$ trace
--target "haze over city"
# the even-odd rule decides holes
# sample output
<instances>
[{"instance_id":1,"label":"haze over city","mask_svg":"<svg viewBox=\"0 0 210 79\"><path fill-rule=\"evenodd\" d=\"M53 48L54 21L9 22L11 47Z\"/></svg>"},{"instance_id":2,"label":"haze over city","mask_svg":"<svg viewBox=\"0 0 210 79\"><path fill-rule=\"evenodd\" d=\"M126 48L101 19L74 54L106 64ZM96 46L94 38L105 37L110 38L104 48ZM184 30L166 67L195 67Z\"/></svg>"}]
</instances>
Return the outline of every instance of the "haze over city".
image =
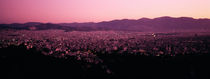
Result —
<instances>
[{"instance_id":1,"label":"haze over city","mask_svg":"<svg viewBox=\"0 0 210 79\"><path fill-rule=\"evenodd\" d=\"M0 23L24 23L29 22L60 23L84 22L93 22L108 21L118 19L138 19L144 17L150 18L154 18L163 16L180 17L184 16L188 17L199 18L210 18L210 0L0 0L0 8L1 12L0 17Z\"/></svg>"}]
</instances>

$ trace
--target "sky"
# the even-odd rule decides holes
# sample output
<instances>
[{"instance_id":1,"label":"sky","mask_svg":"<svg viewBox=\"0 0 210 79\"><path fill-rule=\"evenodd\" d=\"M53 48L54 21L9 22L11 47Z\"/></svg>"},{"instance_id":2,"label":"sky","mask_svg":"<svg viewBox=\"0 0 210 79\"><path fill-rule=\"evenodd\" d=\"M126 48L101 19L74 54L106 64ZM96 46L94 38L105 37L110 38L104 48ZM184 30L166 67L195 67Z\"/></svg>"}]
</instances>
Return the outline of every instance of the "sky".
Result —
<instances>
[{"instance_id":1,"label":"sky","mask_svg":"<svg viewBox=\"0 0 210 79\"><path fill-rule=\"evenodd\" d=\"M143 17L152 18L160 17L162 16L183 17L204 18L210 18L210 0L0 0L0 23L22 23L29 22L60 23L84 22L94 22L107 21L117 19L139 19Z\"/></svg>"}]
</instances>

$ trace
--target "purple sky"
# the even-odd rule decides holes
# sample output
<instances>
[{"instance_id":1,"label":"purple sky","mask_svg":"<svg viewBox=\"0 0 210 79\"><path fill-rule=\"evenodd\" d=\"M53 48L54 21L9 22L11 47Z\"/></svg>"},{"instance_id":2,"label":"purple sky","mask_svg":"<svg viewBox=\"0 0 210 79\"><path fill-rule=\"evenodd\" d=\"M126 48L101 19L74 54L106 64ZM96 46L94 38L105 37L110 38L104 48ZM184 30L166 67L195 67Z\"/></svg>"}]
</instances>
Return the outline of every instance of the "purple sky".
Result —
<instances>
[{"instance_id":1,"label":"purple sky","mask_svg":"<svg viewBox=\"0 0 210 79\"><path fill-rule=\"evenodd\" d=\"M0 23L12 23L39 22L43 22L62 23L67 22L65 23L76 22L92 22L106 21L116 19L138 19L144 17L153 18L163 16L168 16L177 17L184 16L198 18L210 18L210 0L0 0Z\"/></svg>"}]
</instances>

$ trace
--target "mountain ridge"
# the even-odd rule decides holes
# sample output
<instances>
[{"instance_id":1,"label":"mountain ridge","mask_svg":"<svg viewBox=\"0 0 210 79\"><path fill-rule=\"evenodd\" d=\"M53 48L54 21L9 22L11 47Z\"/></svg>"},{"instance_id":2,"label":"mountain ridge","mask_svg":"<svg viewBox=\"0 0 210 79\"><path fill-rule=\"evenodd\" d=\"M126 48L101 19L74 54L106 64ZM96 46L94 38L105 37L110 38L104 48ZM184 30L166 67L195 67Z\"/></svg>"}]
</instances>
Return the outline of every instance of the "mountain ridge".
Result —
<instances>
[{"instance_id":1,"label":"mountain ridge","mask_svg":"<svg viewBox=\"0 0 210 79\"><path fill-rule=\"evenodd\" d=\"M205 18L199 19L195 19L191 17L178 17L162 16L164 17L159 17L151 19L149 18L131 19L125 19L117 20L105 21L94 23L96 22L77 23L49 23L33 22L29 22L21 24L20 23L6 24L0 24L0 29L15 29L22 30L20 29L29 30L42 30L55 29L59 29L69 31L74 31L72 30L79 31L88 31L105 30L124 31L140 31L145 32L150 31L154 32L159 31L169 31L188 30L209 30L210 28L210 19Z\"/></svg>"}]
</instances>

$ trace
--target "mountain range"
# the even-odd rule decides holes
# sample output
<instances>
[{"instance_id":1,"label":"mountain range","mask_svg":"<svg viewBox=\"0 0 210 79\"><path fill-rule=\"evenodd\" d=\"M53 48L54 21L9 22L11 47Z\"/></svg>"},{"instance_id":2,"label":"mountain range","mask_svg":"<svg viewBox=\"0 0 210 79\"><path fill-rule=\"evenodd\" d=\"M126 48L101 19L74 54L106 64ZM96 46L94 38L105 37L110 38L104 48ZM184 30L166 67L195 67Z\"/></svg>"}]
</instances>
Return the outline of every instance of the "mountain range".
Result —
<instances>
[{"instance_id":1,"label":"mountain range","mask_svg":"<svg viewBox=\"0 0 210 79\"><path fill-rule=\"evenodd\" d=\"M104 30L104 31L108 30L121 31L131 31L150 32L161 32L180 31L188 31L203 30L207 31L210 30L210 19L196 19L189 17L179 17L177 18L166 16L163 17L160 17L152 19L147 18L143 18L135 20L131 19L125 19L119 20L105 21L96 23L92 22L86 23L56 23L58 24L50 23L31 22L30 22L22 24L18 23L8 24L0 24L0 30L8 29L25 30L42 30L55 29L59 29L67 31L99 31Z\"/></svg>"}]
</instances>

